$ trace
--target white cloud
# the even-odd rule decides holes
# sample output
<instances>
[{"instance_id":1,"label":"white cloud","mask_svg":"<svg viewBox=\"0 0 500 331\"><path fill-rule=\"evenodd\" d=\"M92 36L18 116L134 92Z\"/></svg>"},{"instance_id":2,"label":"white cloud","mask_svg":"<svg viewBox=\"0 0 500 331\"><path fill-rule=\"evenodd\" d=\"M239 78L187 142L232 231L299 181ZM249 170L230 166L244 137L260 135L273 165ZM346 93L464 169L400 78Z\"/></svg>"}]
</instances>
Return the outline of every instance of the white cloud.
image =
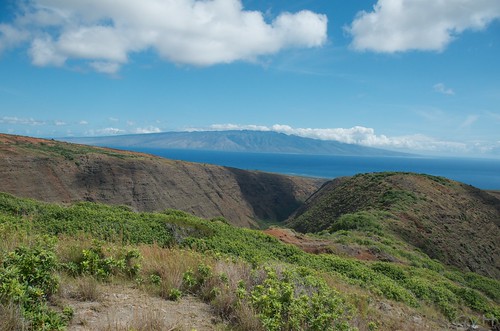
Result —
<instances>
[{"instance_id":1,"label":"white cloud","mask_svg":"<svg viewBox=\"0 0 500 331\"><path fill-rule=\"evenodd\" d=\"M134 131L134 133L141 134L154 133L158 133L162 132L160 128L151 126L147 126L149 127L141 128L136 128Z\"/></svg>"},{"instance_id":2,"label":"white cloud","mask_svg":"<svg viewBox=\"0 0 500 331\"><path fill-rule=\"evenodd\" d=\"M378 0L371 12L360 11L350 26L345 29L353 36L352 47L357 50L368 50L378 52L399 52L412 50L435 51L441 51L461 33L467 30L482 30L492 21L500 18L500 1L496 0L391 0Z\"/></svg>"},{"instance_id":3,"label":"white cloud","mask_svg":"<svg viewBox=\"0 0 500 331\"><path fill-rule=\"evenodd\" d=\"M453 89L447 87L442 83L438 83L433 86L434 91L444 94L449 95L453 95L455 94L453 90Z\"/></svg>"},{"instance_id":4,"label":"white cloud","mask_svg":"<svg viewBox=\"0 0 500 331\"><path fill-rule=\"evenodd\" d=\"M208 130L220 131L223 130L242 130L271 131L308 138L324 140L331 140L350 144L354 144L377 148L408 150L419 153L432 152L465 153L477 148L462 142L438 140L434 138L419 134L392 137L381 134L377 134L374 129L361 126L357 126L350 128L294 128L288 125L276 124L271 126L251 125L223 124L216 124L209 127Z\"/></svg>"},{"instance_id":5,"label":"white cloud","mask_svg":"<svg viewBox=\"0 0 500 331\"><path fill-rule=\"evenodd\" d=\"M96 71L101 73L112 74L117 73L121 67L121 64L112 62L107 62L95 61L89 63L90 67L91 67Z\"/></svg>"},{"instance_id":6,"label":"white cloud","mask_svg":"<svg viewBox=\"0 0 500 331\"><path fill-rule=\"evenodd\" d=\"M125 130L119 129L120 128L107 127L109 128L100 129L95 131L95 134L100 135L108 135L121 134L125 133Z\"/></svg>"},{"instance_id":7,"label":"white cloud","mask_svg":"<svg viewBox=\"0 0 500 331\"><path fill-rule=\"evenodd\" d=\"M487 115L494 120L499 121L500 121L500 113L487 112Z\"/></svg>"},{"instance_id":8,"label":"white cloud","mask_svg":"<svg viewBox=\"0 0 500 331\"><path fill-rule=\"evenodd\" d=\"M57 66L61 66L66 62L67 57L60 53L59 53L50 36L46 36L43 38L35 38L32 42L30 50L29 48L29 53L32 59L32 64L39 66L46 66L50 65Z\"/></svg>"},{"instance_id":9,"label":"white cloud","mask_svg":"<svg viewBox=\"0 0 500 331\"><path fill-rule=\"evenodd\" d=\"M240 60L253 61L260 56L275 54L284 49L296 47L305 48L322 46L327 40L327 16L304 10L297 13L281 13L271 21L266 21L262 12L244 10L241 0L171 0L167 1L151 0L121 0L118 6L115 0L32 0L24 2L13 24L0 24L0 49L15 46L21 41L29 40L31 44L29 51L33 64L40 66L61 66L71 59L84 60L94 70L105 73L116 73L129 59L129 54L153 49L165 60L181 64L205 66L221 63L228 63Z\"/></svg>"},{"instance_id":10,"label":"white cloud","mask_svg":"<svg viewBox=\"0 0 500 331\"><path fill-rule=\"evenodd\" d=\"M89 123L89 122L85 120L82 120L77 123L80 125L88 125Z\"/></svg>"},{"instance_id":11,"label":"white cloud","mask_svg":"<svg viewBox=\"0 0 500 331\"><path fill-rule=\"evenodd\" d=\"M92 129L85 131L84 136L103 136L107 135L130 134L139 134L154 133L158 133L162 132L160 128L152 126L146 127L140 127L127 129L123 129L112 127L105 128L96 130Z\"/></svg>"},{"instance_id":12,"label":"white cloud","mask_svg":"<svg viewBox=\"0 0 500 331\"><path fill-rule=\"evenodd\" d=\"M29 39L29 33L18 29L10 25L4 24L0 24L0 53L5 49L9 48L14 47Z\"/></svg>"},{"instance_id":13,"label":"white cloud","mask_svg":"<svg viewBox=\"0 0 500 331\"><path fill-rule=\"evenodd\" d=\"M227 124L214 124L210 126L210 130L220 131L231 130L244 130L263 131L271 131L271 128L267 127L268 126L254 125L247 125ZM194 129L189 129L186 131L202 131L206 129L198 129L192 128Z\"/></svg>"},{"instance_id":14,"label":"white cloud","mask_svg":"<svg viewBox=\"0 0 500 331\"><path fill-rule=\"evenodd\" d=\"M22 118L5 116L4 117L0 117L0 123L4 124L21 125L44 125L45 123L44 121L38 120L31 118Z\"/></svg>"},{"instance_id":15,"label":"white cloud","mask_svg":"<svg viewBox=\"0 0 500 331\"><path fill-rule=\"evenodd\" d=\"M467 128L471 126L479 119L479 116L477 115L469 115L462 123L459 127L459 129L462 129Z\"/></svg>"},{"instance_id":16,"label":"white cloud","mask_svg":"<svg viewBox=\"0 0 500 331\"><path fill-rule=\"evenodd\" d=\"M63 126L67 125L67 123L63 121L57 120L55 120L54 123L55 126Z\"/></svg>"}]
</instances>

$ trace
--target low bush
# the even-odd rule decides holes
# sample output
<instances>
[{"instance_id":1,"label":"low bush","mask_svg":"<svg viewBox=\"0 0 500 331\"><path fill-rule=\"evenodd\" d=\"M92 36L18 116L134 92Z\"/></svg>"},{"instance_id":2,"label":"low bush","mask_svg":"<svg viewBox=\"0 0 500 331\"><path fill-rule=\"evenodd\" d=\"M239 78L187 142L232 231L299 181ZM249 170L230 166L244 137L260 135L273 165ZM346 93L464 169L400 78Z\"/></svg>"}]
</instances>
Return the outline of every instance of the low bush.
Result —
<instances>
[{"instance_id":1,"label":"low bush","mask_svg":"<svg viewBox=\"0 0 500 331\"><path fill-rule=\"evenodd\" d=\"M55 240L48 237L43 237L36 240L32 246L21 246L12 251L8 252L3 256L0 268L0 303L5 307L19 306L22 315L29 325L29 328L35 330L48 330L61 329L67 324L69 317L63 313L59 313L51 309L47 305L47 301L52 294L55 293L58 287L58 278L54 275L58 266L56 256L54 250Z\"/></svg>"},{"instance_id":2,"label":"low bush","mask_svg":"<svg viewBox=\"0 0 500 331\"><path fill-rule=\"evenodd\" d=\"M141 257L137 249L121 249L112 256L107 256L104 251L103 244L98 241L94 241L92 246L87 249L83 249L80 254L74 261L70 261L64 264L64 268L70 273L74 275L85 275L94 276L99 279L104 280L108 278L112 275L122 275L133 279L138 273L140 269L140 264L136 261Z\"/></svg>"},{"instance_id":3,"label":"low bush","mask_svg":"<svg viewBox=\"0 0 500 331\"><path fill-rule=\"evenodd\" d=\"M371 232L377 233L381 233L382 228L380 224L380 219L375 216L369 212L362 211L352 214L345 214L338 218L333 224L330 228L329 231L333 232L341 230L353 230Z\"/></svg>"}]
</instances>

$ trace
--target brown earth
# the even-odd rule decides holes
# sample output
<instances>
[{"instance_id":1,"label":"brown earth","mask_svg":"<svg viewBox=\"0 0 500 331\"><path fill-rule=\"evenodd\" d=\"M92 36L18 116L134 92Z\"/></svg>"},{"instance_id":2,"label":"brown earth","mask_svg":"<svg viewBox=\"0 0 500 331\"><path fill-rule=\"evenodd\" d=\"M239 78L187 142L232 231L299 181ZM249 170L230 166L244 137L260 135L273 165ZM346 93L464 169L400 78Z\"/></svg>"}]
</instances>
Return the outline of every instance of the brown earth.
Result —
<instances>
[{"instance_id":1,"label":"brown earth","mask_svg":"<svg viewBox=\"0 0 500 331\"><path fill-rule=\"evenodd\" d=\"M464 271L472 271L500 280L500 248L497 243L500 236L500 200L480 189L440 177L406 173L375 173L334 180L326 185L306 202L288 222L290 226L301 232L316 232L327 229L342 215L359 211L382 210L390 213L392 219L387 221L388 228L403 240L422 250L428 255L446 264L455 266Z\"/></svg>"},{"instance_id":2,"label":"brown earth","mask_svg":"<svg viewBox=\"0 0 500 331\"><path fill-rule=\"evenodd\" d=\"M85 301L71 298L71 288L67 285L65 291L69 293L59 301L61 305L72 307L74 314L67 331L116 330L164 330L187 331L194 330L203 331L220 330L222 325L220 320L213 312L210 306L191 296L183 297L178 301L168 301L148 294L144 292L126 285L112 284L104 284L99 287L102 292L97 300Z\"/></svg>"},{"instance_id":3,"label":"brown earth","mask_svg":"<svg viewBox=\"0 0 500 331\"><path fill-rule=\"evenodd\" d=\"M0 190L21 197L33 198L42 201L67 203L84 200L116 205L127 205L138 211L159 211L171 208L185 211L200 217L209 218L222 216L235 225L249 227L257 227L257 220L272 221L283 221L294 211L322 184L323 180L288 176L209 165L170 160L145 154L85 146L35 138L0 134Z\"/></svg>"}]
</instances>

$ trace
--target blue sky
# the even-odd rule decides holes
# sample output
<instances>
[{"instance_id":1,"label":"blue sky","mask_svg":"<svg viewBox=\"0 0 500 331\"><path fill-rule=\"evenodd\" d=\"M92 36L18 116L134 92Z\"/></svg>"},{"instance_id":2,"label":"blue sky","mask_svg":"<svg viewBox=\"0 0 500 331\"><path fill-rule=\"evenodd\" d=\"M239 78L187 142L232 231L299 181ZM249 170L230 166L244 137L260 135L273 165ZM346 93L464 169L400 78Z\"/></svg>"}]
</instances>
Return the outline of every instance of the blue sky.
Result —
<instances>
[{"instance_id":1,"label":"blue sky","mask_svg":"<svg viewBox=\"0 0 500 331\"><path fill-rule=\"evenodd\" d=\"M320 139L330 139L382 148L403 149L425 154L462 155L500 157L500 0L356 0L301 1L241 0L122 0L119 7L114 0L43 0L21 1L3 0L0 4L0 132L43 137L85 136L191 130L251 129L270 130Z\"/></svg>"}]
</instances>

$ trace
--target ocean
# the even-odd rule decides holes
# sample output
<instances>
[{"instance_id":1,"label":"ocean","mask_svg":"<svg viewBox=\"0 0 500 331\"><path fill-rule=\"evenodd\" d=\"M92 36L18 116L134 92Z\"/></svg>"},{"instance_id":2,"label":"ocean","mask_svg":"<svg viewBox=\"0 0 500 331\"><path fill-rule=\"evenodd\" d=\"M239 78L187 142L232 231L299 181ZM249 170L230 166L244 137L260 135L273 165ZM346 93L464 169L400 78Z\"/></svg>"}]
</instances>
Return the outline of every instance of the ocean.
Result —
<instances>
[{"instance_id":1,"label":"ocean","mask_svg":"<svg viewBox=\"0 0 500 331\"><path fill-rule=\"evenodd\" d=\"M425 157L379 157L316 155L235 152L188 150L141 148L127 148L131 150L147 153L170 159L219 165L249 170L257 170L283 174L331 179L337 177L354 175L360 173L390 171L398 171L422 173L450 178L482 189L500 190L500 159L463 158Z\"/></svg>"}]
</instances>

